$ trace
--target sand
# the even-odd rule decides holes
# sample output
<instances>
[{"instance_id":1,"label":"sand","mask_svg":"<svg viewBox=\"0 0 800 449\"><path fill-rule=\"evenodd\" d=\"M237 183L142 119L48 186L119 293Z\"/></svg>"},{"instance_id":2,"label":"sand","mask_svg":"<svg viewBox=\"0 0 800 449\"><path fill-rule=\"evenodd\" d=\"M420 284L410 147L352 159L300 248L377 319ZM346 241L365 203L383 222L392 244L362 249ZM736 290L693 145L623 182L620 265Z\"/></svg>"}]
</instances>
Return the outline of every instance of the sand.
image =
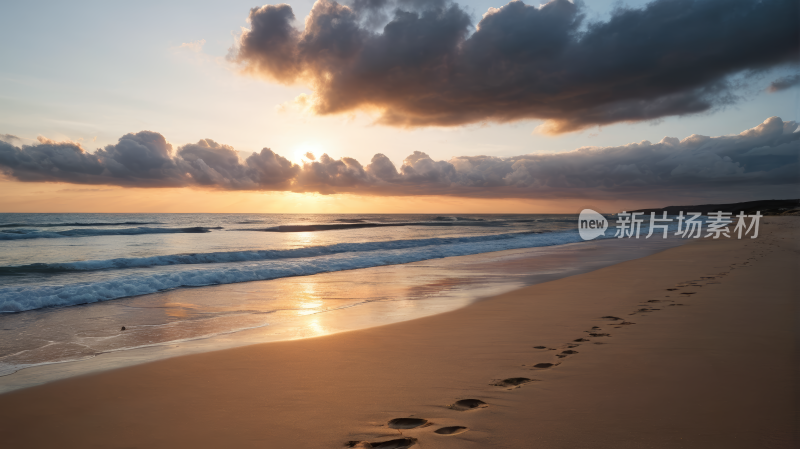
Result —
<instances>
[{"instance_id":1,"label":"sand","mask_svg":"<svg viewBox=\"0 0 800 449\"><path fill-rule=\"evenodd\" d=\"M448 313L390 325L310 339L262 344L170 359L51 383L0 395L0 442L10 448L341 448L351 441L373 442L354 447L377 447L374 443L396 439L429 448L798 448L798 302L800 298L800 220L793 217L769 217L757 240L701 240L637 260L511 292Z\"/></svg>"}]
</instances>

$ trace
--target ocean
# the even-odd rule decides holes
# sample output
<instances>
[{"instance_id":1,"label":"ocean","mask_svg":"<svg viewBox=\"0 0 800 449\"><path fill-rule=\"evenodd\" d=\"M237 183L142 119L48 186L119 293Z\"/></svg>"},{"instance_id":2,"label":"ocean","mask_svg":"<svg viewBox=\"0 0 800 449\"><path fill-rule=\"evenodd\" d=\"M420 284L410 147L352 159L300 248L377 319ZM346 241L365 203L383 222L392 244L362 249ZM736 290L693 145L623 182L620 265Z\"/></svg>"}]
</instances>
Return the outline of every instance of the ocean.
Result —
<instances>
[{"instance_id":1,"label":"ocean","mask_svg":"<svg viewBox=\"0 0 800 449\"><path fill-rule=\"evenodd\" d=\"M620 254L606 258L579 256L575 251L587 251L599 242L580 242L576 215L368 215L224 214L0 214L0 369L0 377L34 366L89 359L104 354L155 346L177 347L192 341L232 337L252 342L313 336L368 325L377 325L457 308L479 298L532 283L544 276L563 275L642 255L631 250L633 243L614 243ZM550 262L531 265L531 258L550 254ZM337 315L357 320L358 324L330 321ZM572 254L571 262L551 258L560 252ZM652 249L674 244L651 238Z\"/></svg>"}]
</instances>

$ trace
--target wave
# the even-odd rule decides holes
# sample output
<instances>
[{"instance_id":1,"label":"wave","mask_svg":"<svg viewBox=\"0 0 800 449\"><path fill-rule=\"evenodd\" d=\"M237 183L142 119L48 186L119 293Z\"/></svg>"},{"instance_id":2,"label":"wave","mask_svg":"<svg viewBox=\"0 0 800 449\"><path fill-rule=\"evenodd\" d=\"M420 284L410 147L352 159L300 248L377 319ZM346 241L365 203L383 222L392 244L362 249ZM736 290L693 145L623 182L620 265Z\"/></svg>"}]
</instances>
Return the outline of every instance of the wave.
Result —
<instances>
[{"instance_id":1,"label":"wave","mask_svg":"<svg viewBox=\"0 0 800 449\"><path fill-rule=\"evenodd\" d=\"M138 228L118 229L73 229L62 231L41 231L24 229L6 230L0 231L0 241L7 240L14 240L48 238L85 237L127 235L158 234L191 233L206 233L224 228L220 227L199 227L177 228L161 228L139 227Z\"/></svg>"},{"instance_id":2,"label":"wave","mask_svg":"<svg viewBox=\"0 0 800 449\"><path fill-rule=\"evenodd\" d=\"M154 222L117 222L113 223L107 222L94 222L84 223L75 222L71 223L18 223L0 224L0 228L32 228L55 227L92 227L115 226L126 226L149 225L158 225L164 223Z\"/></svg>"},{"instance_id":3,"label":"wave","mask_svg":"<svg viewBox=\"0 0 800 449\"><path fill-rule=\"evenodd\" d=\"M336 219L332 221L343 223L364 223L367 221L363 219Z\"/></svg>"},{"instance_id":4,"label":"wave","mask_svg":"<svg viewBox=\"0 0 800 449\"><path fill-rule=\"evenodd\" d=\"M470 221L434 221L430 222L408 222L386 223L352 223L330 224L302 225L285 225L261 229L236 229L233 231L251 231L274 232L311 232L335 230L357 229L362 228L393 227L414 226L470 226L493 227L505 227L508 223L500 222Z\"/></svg>"},{"instance_id":5,"label":"wave","mask_svg":"<svg viewBox=\"0 0 800 449\"><path fill-rule=\"evenodd\" d=\"M281 250L259 250L182 254L134 258L119 258L103 260L94 260L63 263L39 263L17 266L0 266L0 276L16 275L32 273L59 273L95 271L115 269L141 268L161 266L264 261L271 260L316 257L335 254L406 249L434 245L465 243L488 242L516 238L530 233L509 233L491 235L463 237L414 239L373 242L346 243Z\"/></svg>"},{"instance_id":6,"label":"wave","mask_svg":"<svg viewBox=\"0 0 800 449\"><path fill-rule=\"evenodd\" d=\"M432 220L441 221L485 221L485 219L475 218L461 217L439 216L435 218Z\"/></svg>"},{"instance_id":7,"label":"wave","mask_svg":"<svg viewBox=\"0 0 800 449\"><path fill-rule=\"evenodd\" d=\"M152 293L184 287L194 287L273 279L294 276L312 275L320 273L408 263L447 257L477 254L496 251L567 244L581 241L577 231L568 231L539 234L527 233L514 238L490 241L475 241L401 249L337 254L299 259L271 260L254 263L157 273L139 273L96 282L64 285L48 285L32 287L18 286L0 288L0 312L17 312L47 307L72 306Z\"/></svg>"}]
</instances>

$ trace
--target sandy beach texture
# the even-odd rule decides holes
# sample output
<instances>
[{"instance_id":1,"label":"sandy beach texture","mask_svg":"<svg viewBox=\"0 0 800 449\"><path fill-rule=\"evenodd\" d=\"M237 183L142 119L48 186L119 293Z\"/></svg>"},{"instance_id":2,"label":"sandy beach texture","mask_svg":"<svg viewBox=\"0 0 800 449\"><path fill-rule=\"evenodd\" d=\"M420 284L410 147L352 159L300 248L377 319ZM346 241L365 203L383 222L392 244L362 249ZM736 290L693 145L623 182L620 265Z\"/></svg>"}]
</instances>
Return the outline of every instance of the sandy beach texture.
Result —
<instances>
[{"instance_id":1,"label":"sandy beach texture","mask_svg":"<svg viewBox=\"0 0 800 449\"><path fill-rule=\"evenodd\" d=\"M798 302L800 298L799 219L792 217L768 217L757 240L704 239L640 259L504 294L452 312L406 322L312 339L263 344L166 360L47 384L0 395L0 445L9 448L281 448L403 447L413 442L420 448L798 448ZM394 427L422 426L410 429L391 429L388 422L397 418L418 418L396 421ZM462 411L452 405L469 398L463 404L477 408Z\"/></svg>"}]
</instances>

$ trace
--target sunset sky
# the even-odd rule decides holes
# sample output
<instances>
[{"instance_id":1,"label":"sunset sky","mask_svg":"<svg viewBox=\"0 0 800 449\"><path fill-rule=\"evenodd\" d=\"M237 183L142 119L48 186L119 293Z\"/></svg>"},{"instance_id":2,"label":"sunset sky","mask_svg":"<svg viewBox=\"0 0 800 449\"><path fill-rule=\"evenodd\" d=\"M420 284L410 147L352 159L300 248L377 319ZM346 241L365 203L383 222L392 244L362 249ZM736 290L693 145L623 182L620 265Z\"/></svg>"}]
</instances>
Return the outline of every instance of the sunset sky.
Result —
<instances>
[{"instance_id":1,"label":"sunset sky","mask_svg":"<svg viewBox=\"0 0 800 449\"><path fill-rule=\"evenodd\" d=\"M421 0L291 0L287 6L238 1L168 1L109 2L99 1L1 2L0 81L0 212L181 212L574 213L589 205L612 212L625 208L800 197L800 133L795 132L800 111L799 25L797 0L553 1L545 5L517 2Z\"/></svg>"}]
</instances>

